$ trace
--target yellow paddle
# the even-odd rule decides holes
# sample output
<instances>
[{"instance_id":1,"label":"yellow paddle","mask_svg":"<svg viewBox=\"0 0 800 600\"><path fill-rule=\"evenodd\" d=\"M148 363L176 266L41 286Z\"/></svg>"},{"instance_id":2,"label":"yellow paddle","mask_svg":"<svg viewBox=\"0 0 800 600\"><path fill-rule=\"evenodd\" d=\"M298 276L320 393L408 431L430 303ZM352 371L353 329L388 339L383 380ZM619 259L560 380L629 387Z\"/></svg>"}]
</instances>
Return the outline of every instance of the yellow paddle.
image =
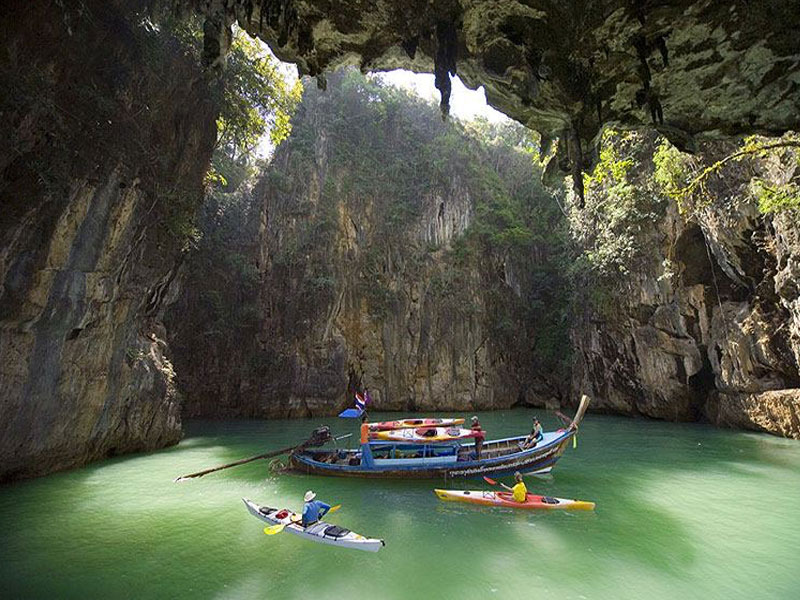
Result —
<instances>
[{"instance_id":1,"label":"yellow paddle","mask_svg":"<svg viewBox=\"0 0 800 600\"><path fill-rule=\"evenodd\" d=\"M288 523L283 523L275 525L266 527L263 532L267 535L274 535L278 533L282 532ZM330 508L325 515L326 516L331 513L341 508L341 503ZM295 514L292 517L291 522L295 523L300 521L302 518Z\"/></svg>"}]
</instances>

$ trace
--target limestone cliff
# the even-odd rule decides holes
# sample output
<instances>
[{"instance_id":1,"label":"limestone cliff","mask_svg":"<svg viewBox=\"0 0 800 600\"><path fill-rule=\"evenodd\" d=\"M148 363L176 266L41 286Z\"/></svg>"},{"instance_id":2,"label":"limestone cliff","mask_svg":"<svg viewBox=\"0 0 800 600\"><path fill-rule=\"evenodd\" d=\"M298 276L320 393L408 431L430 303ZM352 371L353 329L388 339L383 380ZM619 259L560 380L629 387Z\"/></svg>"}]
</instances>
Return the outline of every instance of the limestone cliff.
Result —
<instances>
[{"instance_id":1,"label":"limestone cliff","mask_svg":"<svg viewBox=\"0 0 800 600\"><path fill-rule=\"evenodd\" d=\"M0 36L3 40L0 68L4 89L0 101L0 375L0 480L41 474L112 454L156 448L175 442L181 437L180 415L171 366L165 355L165 333L160 317L181 250L181 236L202 193L202 179L215 137L213 105L197 68L171 40L142 25L146 20L115 2L13 2L0 13Z\"/></svg>"},{"instance_id":2,"label":"limestone cliff","mask_svg":"<svg viewBox=\"0 0 800 600\"><path fill-rule=\"evenodd\" d=\"M551 318L567 299L557 291L562 283L553 259L564 221L549 193L541 187L530 155L503 142L492 147L469 136L460 125L442 122L435 109L396 90L380 87L353 71L332 76L326 93L307 87L290 139L282 145L261 182L241 205L210 208L205 250L190 260L184 295L171 312L169 323L179 382L187 397L186 414L283 416L331 414L350 404L353 390L367 386L381 410L456 410L501 408L527 402L545 403L566 392L565 358L568 351L563 322L554 327ZM524 138L521 127L509 129Z\"/></svg>"},{"instance_id":3,"label":"limestone cliff","mask_svg":"<svg viewBox=\"0 0 800 600\"><path fill-rule=\"evenodd\" d=\"M594 409L674 420L709 420L718 424L762 430L800 438L800 398L797 263L800 249L795 211L772 214L759 213L752 183L755 177L790 180L795 176L796 162L791 156L776 170L763 159L730 166L708 183L705 200L679 214L677 204L665 200L638 238L643 260L610 288L611 311L596 302L585 302L583 314L572 329L576 349L573 378L574 389L594 394ZM655 197L660 193L653 188L652 137L646 140L633 177L634 185ZM701 166L708 166L732 150L732 145L705 147ZM586 204L590 209L597 200L589 193Z\"/></svg>"}]
</instances>

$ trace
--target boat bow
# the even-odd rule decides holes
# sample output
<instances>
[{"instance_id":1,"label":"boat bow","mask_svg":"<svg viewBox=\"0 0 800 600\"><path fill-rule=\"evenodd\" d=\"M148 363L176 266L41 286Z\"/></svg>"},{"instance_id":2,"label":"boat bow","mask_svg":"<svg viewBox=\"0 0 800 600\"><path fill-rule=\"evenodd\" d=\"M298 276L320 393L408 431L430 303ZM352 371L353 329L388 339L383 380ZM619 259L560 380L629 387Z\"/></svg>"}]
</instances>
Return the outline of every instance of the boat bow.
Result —
<instances>
[{"instance_id":1,"label":"boat bow","mask_svg":"<svg viewBox=\"0 0 800 600\"><path fill-rule=\"evenodd\" d=\"M576 430L583 419L588 407L590 400L589 395L583 394L580 401L578 408L572 422L569 427L571 429Z\"/></svg>"}]
</instances>

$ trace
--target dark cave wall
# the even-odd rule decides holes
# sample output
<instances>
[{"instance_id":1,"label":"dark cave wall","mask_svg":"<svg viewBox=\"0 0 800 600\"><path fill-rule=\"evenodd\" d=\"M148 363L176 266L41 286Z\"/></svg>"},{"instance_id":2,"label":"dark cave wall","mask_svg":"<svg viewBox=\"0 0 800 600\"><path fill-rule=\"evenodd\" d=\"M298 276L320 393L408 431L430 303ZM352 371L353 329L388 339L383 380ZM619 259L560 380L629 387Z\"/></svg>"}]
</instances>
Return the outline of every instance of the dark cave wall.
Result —
<instances>
[{"instance_id":1,"label":"dark cave wall","mask_svg":"<svg viewBox=\"0 0 800 600\"><path fill-rule=\"evenodd\" d=\"M177 442L181 437L180 411L160 317L183 245L180 233L202 196L202 181L215 137L215 108L201 73L174 41L141 27L141 17L121 2L85 2L77 4L12 2L0 15L2 96L0 100L0 379L0 480L38 475L113 454L150 449Z\"/></svg>"}]
</instances>

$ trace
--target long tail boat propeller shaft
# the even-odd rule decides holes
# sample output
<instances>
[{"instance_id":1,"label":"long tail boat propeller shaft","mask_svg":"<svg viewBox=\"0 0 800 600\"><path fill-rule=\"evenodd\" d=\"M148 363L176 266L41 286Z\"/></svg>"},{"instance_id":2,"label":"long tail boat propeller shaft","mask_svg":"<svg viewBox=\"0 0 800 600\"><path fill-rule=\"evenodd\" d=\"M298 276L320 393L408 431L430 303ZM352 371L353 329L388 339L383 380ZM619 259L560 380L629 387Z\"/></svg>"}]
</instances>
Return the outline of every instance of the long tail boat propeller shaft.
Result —
<instances>
[{"instance_id":1,"label":"long tail boat propeller shaft","mask_svg":"<svg viewBox=\"0 0 800 600\"><path fill-rule=\"evenodd\" d=\"M318 447L334 439L341 439L331 437L330 429L326 426L322 426L315 429L309 438L300 444L275 450L243 459L230 463L207 469L175 478L173 482L180 482L194 478L198 478L210 473L252 462L256 460L270 458L284 454L288 454L297 450L301 450L310 447Z\"/></svg>"}]
</instances>

